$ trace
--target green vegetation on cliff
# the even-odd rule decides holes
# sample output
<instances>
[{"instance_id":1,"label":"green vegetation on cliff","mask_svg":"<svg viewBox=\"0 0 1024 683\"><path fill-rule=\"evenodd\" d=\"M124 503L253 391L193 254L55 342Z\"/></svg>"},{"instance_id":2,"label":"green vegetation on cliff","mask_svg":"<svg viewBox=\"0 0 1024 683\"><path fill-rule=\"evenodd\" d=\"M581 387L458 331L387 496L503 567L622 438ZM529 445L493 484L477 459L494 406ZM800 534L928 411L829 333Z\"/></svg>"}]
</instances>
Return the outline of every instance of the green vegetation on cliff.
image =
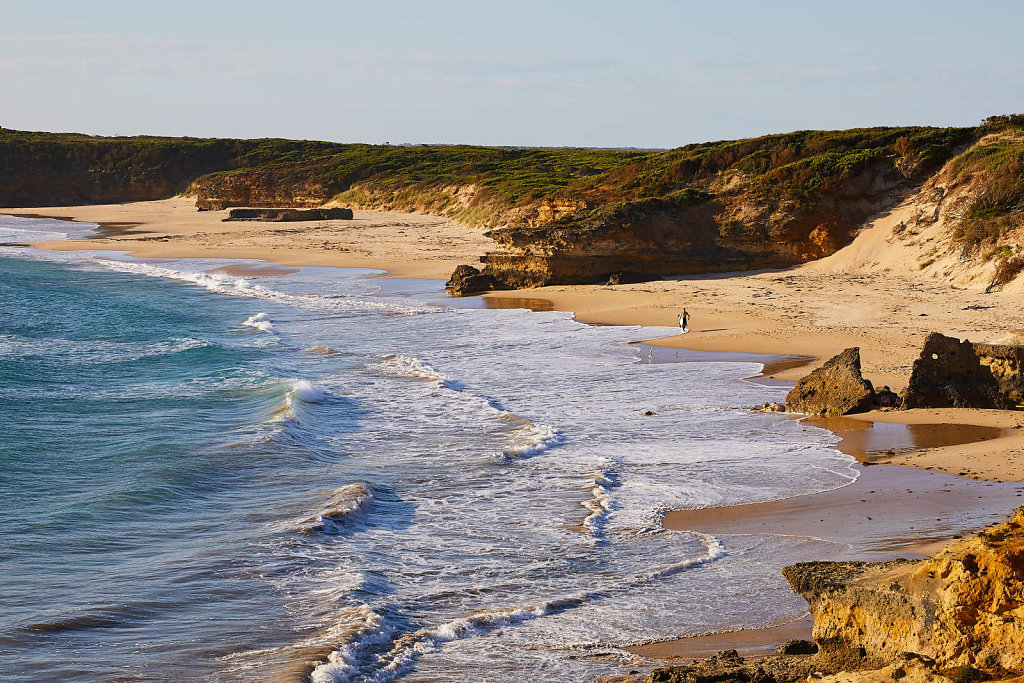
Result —
<instances>
[{"instance_id":1,"label":"green vegetation on cliff","mask_svg":"<svg viewBox=\"0 0 1024 683\"><path fill-rule=\"evenodd\" d=\"M473 146L383 146L269 139L247 140L141 137L113 138L0 130L0 168L5 176L0 188L0 202L3 206L155 198L185 189L190 182L197 198L234 205L251 195L265 194L280 204L293 195L305 204L335 199L363 205L448 212L475 224L510 224L535 218L528 209L540 204L576 204L578 218L609 205L658 198L688 204L698 197L710 197L708 185L726 171L751 180L751 188L767 197L784 197L810 206L837 185L874 163L883 162L911 172L943 162L954 147L972 138L974 129L877 128L834 132L805 131L745 140L697 144L666 151L492 148ZM258 191L239 192L241 185Z\"/></svg>"}]
</instances>

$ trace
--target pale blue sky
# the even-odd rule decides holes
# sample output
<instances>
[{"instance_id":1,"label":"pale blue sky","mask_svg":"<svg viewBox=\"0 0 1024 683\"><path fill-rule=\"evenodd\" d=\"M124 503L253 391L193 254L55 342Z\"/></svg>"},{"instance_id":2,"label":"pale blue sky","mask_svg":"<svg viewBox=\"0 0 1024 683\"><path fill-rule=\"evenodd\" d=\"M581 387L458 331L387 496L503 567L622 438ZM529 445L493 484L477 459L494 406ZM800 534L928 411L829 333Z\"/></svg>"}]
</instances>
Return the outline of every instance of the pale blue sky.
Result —
<instances>
[{"instance_id":1,"label":"pale blue sky","mask_svg":"<svg viewBox=\"0 0 1024 683\"><path fill-rule=\"evenodd\" d=\"M0 0L0 126L33 130L237 137L271 136L346 141L662 147L801 129L907 124L963 125L995 113L1024 112L1024 2L826 2L622 2L460 2L253 0L247 2L45 1Z\"/></svg>"}]
</instances>

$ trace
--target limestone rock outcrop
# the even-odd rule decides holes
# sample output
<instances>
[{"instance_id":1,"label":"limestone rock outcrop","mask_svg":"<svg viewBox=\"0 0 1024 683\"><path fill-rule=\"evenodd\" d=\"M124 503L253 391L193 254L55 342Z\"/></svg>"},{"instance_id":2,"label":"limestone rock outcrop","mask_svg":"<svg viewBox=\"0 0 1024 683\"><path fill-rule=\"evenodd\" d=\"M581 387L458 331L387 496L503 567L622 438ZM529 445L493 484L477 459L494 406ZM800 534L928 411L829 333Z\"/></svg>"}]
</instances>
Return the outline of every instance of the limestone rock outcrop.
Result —
<instances>
[{"instance_id":1,"label":"limestone rock outcrop","mask_svg":"<svg viewBox=\"0 0 1024 683\"><path fill-rule=\"evenodd\" d=\"M807 598L814 620L813 637L820 650L815 660L819 670L831 671L885 667L902 662L909 652L931 669L947 675L961 666L987 671L989 677L1006 678L1024 673L1024 508L1020 508L1011 520L987 529L972 538L952 544L929 560L876 563L809 562L786 567L782 572L796 592Z\"/></svg>"},{"instance_id":2,"label":"limestone rock outcrop","mask_svg":"<svg viewBox=\"0 0 1024 683\"><path fill-rule=\"evenodd\" d=\"M236 208L229 211L229 216L223 221L256 221L279 222L292 222L326 220L351 220L354 214L351 208L318 208L306 209L284 208Z\"/></svg>"},{"instance_id":3,"label":"limestone rock outcrop","mask_svg":"<svg viewBox=\"0 0 1024 683\"><path fill-rule=\"evenodd\" d=\"M1000 393L1007 399L1015 404L1024 403L1024 346L1017 345L989 344L975 343L974 348L979 357L981 364L989 370L998 382Z\"/></svg>"},{"instance_id":4,"label":"limestone rock outcrop","mask_svg":"<svg viewBox=\"0 0 1024 683\"><path fill-rule=\"evenodd\" d=\"M775 656L747 660L739 656L736 650L724 650L691 666L674 666L653 670L644 683L787 683L806 679L815 669L813 664L807 657Z\"/></svg>"},{"instance_id":5,"label":"limestone rock outcrop","mask_svg":"<svg viewBox=\"0 0 1024 683\"><path fill-rule=\"evenodd\" d=\"M903 403L905 408L1011 408L1015 401L1010 395L1020 398L1020 359L1022 354L1019 347L1000 347L973 344L933 332L926 340L920 356L914 363L911 376ZM987 363L983 362L981 353L985 354Z\"/></svg>"},{"instance_id":6,"label":"limestone rock outcrop","mask_svg":"<svg viewBox=\"0 0 1024 683\"><path fill-rule=\"evenodd\" d=\"M451 296L465 296L504 288L491 276L483 273L475 267L467 265L459 265L450 278L444 285Z\"/></svg>"},{"instance_id":7,"label":"limestone rock outcrop","mask_svg":"<svg viewBox=\"0 0 1024 683\"><path fill-rule=\"evenodd\" d=\"M835 416L871 409L874 393L872 383L862 377L859 347L850 347L832 358L823 365L800 380L786 397L785 404L789 411L817 415Z\"/></svg>"}]
</instances>

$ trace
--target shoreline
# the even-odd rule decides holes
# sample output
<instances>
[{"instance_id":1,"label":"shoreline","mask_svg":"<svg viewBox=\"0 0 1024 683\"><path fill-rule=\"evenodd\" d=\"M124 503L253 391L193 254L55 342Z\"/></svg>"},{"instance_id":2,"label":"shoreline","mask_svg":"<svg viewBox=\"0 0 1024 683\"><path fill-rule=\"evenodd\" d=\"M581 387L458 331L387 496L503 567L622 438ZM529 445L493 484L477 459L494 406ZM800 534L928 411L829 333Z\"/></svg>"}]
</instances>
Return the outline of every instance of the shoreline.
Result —
<instances>
[{"instance_id":1,"label":"shoreline","mask_svg":"<svg viewBox=\"0 0 1024 683\"><path fill-rule=\"evenodd\" d=\"M389 276L446 280L457 265L476 258L491 240L483 236L484 229L470 228L445 217L377 211L355 211L353 219L291 222L238 221L224 223L227 211L197 211L189 198L174 197L163 200L102 205L10 208L0 209L0 214L30 218L46 218L98 225L98 234L79 239L31 242L33 248L61 251L118 250L136 258L213 258L259 260L286 266L314 266L386 269Z\"/></svg>"},{"instance_id":2,"label":"shoreline","mask_svg":"<svg viewBox=\"0 0 1024 683\"><path fill-rule=\"evenodd\" d=\"M998 437L927 446L887 456L885 466L861 466L861 477L852 484L834 490L778 501L740 505L723 515L724 508L709 508L708 519L678 516L689 511L675 510L665 515L665 528L713 531L717 534L752 532L760 526L806 532L811 518L825 510L844 520L844 510L879 509L880 497L896 517L884 533L894 535L908 516L899 487L866 499L857 484L870 485L881 473L896 470L920 473L897 476L910 490L931 491L941 507L950 499L943 485L923 486L923 480L939 481L948 476L965 484L948 489L965 502L974 495L972 486L1008 486L994 482L1024 481L1024 414L1011 411L946 410L865 413L846 417L857 422L921 426L924 434L940 425L965 425L1004 430ZM33 248L60 250L117 250L138 258L213 258L258 260L267 271L305 266L386 268L387 276L445 280L454 263L470 260L462 253L442 259L428 253L438 247L355 254L303 247L230 244L230 239L203 245L204 229L234 236L264 228L280 241L293 229L317 234L315 226L285 223L243 224L241 231L223 227L214 212L191 213L158 227L143 220L92 220L87 217L126 211L123 204L103 207L58 207L0 211L5 214L63 219L108 226L109 233L61 242L35 242ZM674 335L642 342L655 347L779 356L778 362L767 363L754 381L782 384L801 376L845 346L865 341L864 331L828 329L786 335L780 319L758 312L690 305L695 321L702 321L690 335ZM680 295L665 284L699 287L723 281L733 290L769 278L785 277L800 267L786 271L728 276L699 277L610 288L589 285L490 293L484 296L485 306L515 307L572 312L582 323L667 326L674 321L676 302L659 299ZM709 636L697 636L626 648L637 655L652 658L692 656L711 647L763 650L770 639L763 632L791 634L798 627L786 624L765 629L745 629ZM903 335L904 343L891 346L900 333L887 330L862 346L867 376L877 383L901 387L898 370L917 345L914 329ZM378 238L372 230L381 221L407 220L416 215L357 212L364 224L342 226L360 228L356 241ZM952 536L923 538L904 529L899 548L933 552L936 546L921 544L954 540ZM997 497L1004 517L1014 508L1008 499L1021 493ZM140 204L164 204L180 214L182 199ZM434 218L413 224L432 229L446 221ZM886 364L882 359L888 347L898 362ZM890 547L868 551L882 554L895 552ZM472 250L473 239L459 245ZM923 501L928 497L923 492L914 498Z\"/></svg>"}]
</instances>

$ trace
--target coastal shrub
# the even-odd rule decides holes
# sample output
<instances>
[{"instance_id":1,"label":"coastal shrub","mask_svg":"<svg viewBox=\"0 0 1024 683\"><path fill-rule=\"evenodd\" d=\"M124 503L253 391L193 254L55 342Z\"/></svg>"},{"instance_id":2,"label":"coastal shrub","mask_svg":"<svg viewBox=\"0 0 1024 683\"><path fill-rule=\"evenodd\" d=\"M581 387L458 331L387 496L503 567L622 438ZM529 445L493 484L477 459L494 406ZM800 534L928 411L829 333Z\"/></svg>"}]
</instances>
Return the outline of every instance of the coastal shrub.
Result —
<instances>
[{"instance_id":1,"label":"coastal shrub","mask_svg":"<svg viewBox=\"0 0 1024 683\"><path fill-rule=\"evenodd\" d=\"M81 135L0 131L0 170L22 173L29 159L64 176L75 176L77 186L63 193L86 200L136 198L139 187L158 197L182 190L191 181L190 192L200 198L229 196L232 188L249 184L273 189L270 196L304 196L313 201L334 201L355 206L397 207L449 212L475 225L527 219L540 204L584 203L588 208L563 220L589 223L604 208L618 203L662 199L681 209L705 203L713 197L709 185L731 170L734 180L721 195L745 194L768 205L790 200L804 212L814 211L838 185L859 175L871 164L890 164L912 152L918 164L946 159L954 147L977 133L971 128L880 127L839 131L803 131L737 140L699 143L666 150L489 147L466 145L375 145L275 139L237 140L182 138L105 138ZM478 187L470 206L456 206L451 188ZM0 195L0 203L47 203L38 197ZM48 185L36 183L37 195Z\"/></svg>"},{"instance_id":2,"label":"coastal shrub","mask_svg":"<svg viewBox=\"0 0 1024 683\"><path fill-rule=\"evenodd\" d=\"M989 291L1004 286L1014 280L1024 269L1024 256L1014 256L1007 258L1003 258L998 262L991 282L987 289Z\"/></svg>"}]
</instances>

